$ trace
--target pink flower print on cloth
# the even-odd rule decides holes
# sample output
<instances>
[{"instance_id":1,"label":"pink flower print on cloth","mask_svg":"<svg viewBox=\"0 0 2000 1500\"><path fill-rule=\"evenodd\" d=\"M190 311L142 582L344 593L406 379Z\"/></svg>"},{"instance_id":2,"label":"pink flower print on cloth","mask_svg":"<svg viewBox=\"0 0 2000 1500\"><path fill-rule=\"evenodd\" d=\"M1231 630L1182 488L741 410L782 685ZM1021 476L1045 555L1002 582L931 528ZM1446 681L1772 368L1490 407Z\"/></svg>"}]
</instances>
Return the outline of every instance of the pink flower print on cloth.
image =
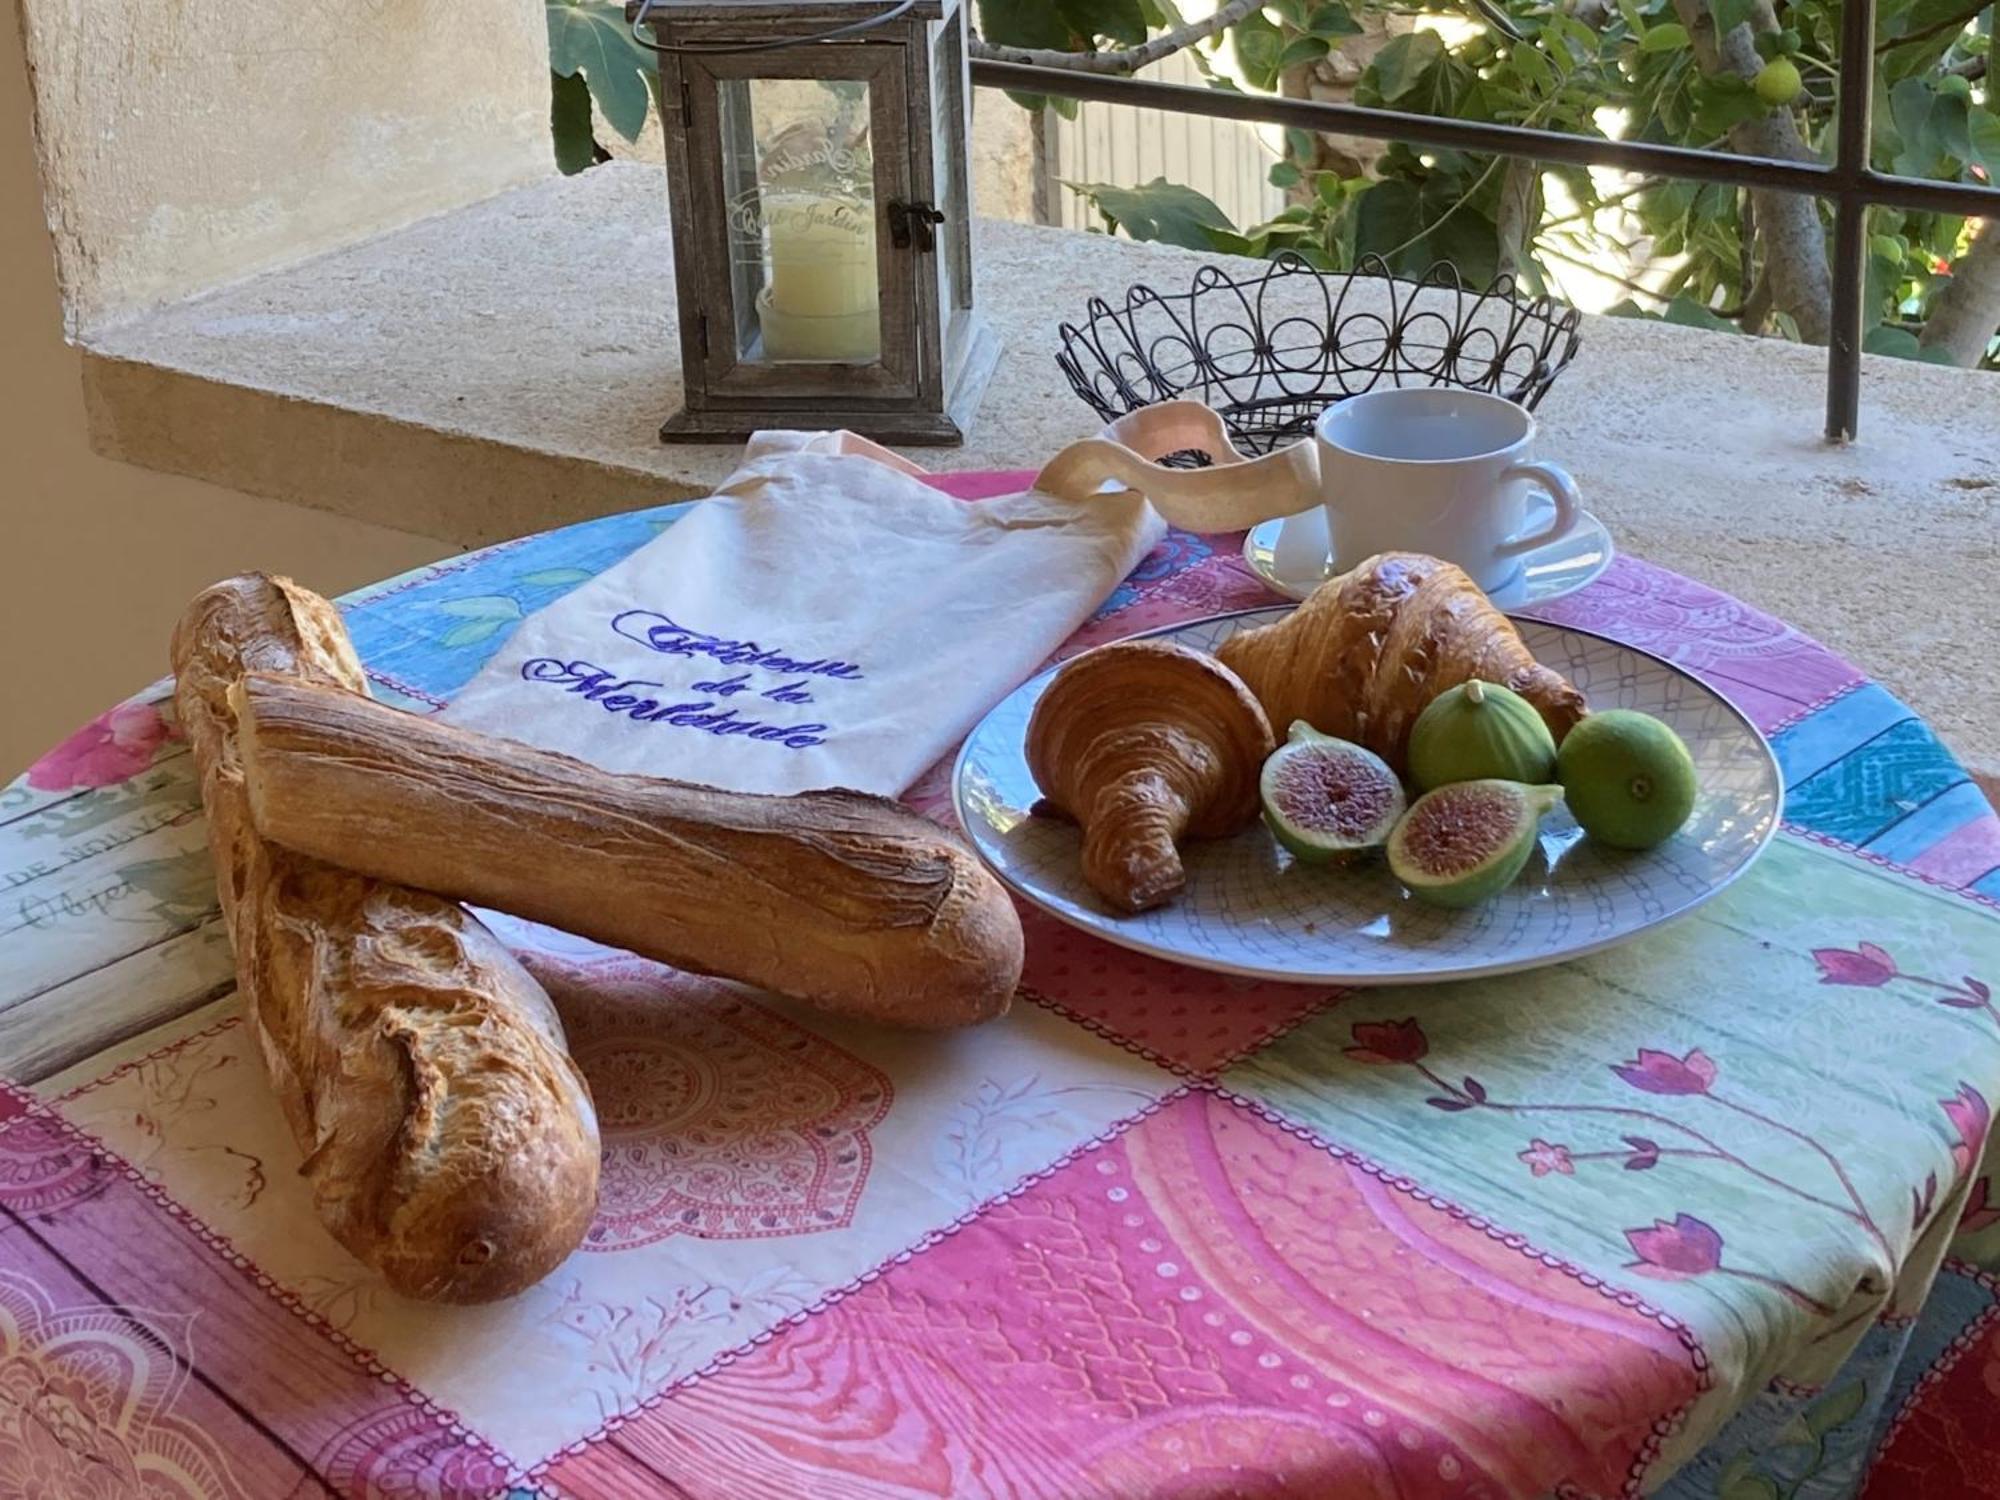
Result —
<instances>
[{"instance_id":1,"label":"pink flower print on cloth","mask_svg":"<svg viewBox=\"0 0 2000 1500\"><path fill-rule=\"evenodd\" d=\"M1721 1268L1723 1243L1720 1234L1706 1222L1682 1212L1672 1221L1657 1221L1649 1228L1626 1229L1625 1237L1637 1259L1627 1268L1658 1279L1680 1280L1708 1274Z\"/></svg>"},{"instance_id":2,"label":"pink flower print on cloth","mask_svg":"<svg viewBox=\"0 0 2000 1500\"><path fill-rule=\"evenodd\" d=\"M1343 1050L1348 1058L1365 1063L1381 1065L1416 1064L1428 1056L1428 1039L1413 1017L1398 1021L1364 1022L1354 1024L1349 1031L1355 1044Z\"/></svg>"},{"instance_id":3,"label":"pink flower print on cloth","mask_svg":"<svg viewBox=\"0 0 2000 1500\"><path fill-rule=\"evenodd\" d=\"M36 790L53 792L102 787L125 781L150 766L160 747L177 734L153 703L127 702L95 718L30 766L26 774L27 785Z\"/></svg>"},{"instance_id":4,"label":"pink flower print on cloth","mask_svg":"<svg viewBox=\"0 0 2000 1500\"><path fill-rule=\"evenodd\" d=\"M1993 985L1969 973L1954 981L1938 977L1903 973L1891 955L1879 945L1864 941L1855 949L1824 948L1813 950L1812 956L1821 975L1821 984L1871 988L1880 988L1897 981L1916 986L1929 994L1935 1004L1954 1009L1983 1012L1996 1026L2000 1026L2000 1009L1993 1004Z\"/></svg>"},{"instance_id":5,"label":"pink flower print on cloth","mask_svg":"<svg viewBox=\"0 0 2000 1500\"><path fill-rule=\"evenodd\" d=\"M1820 971L1822 984L1865 987L1879 987L1898 977L1898 970L1892 957L1881 946L1864 941L1854 950L1831 948L1814 950L1812 955Z\"/></svg>"},{"instance_id":6,"label":"pink flower print on cloth","mask_svg":"<svg viewBox=\"0 0 2000 1500\"><path fill-rule=\"evenodd\" d=\"M1956 1093L1940 1103L1957 1137L1950 1148L1958 1175L1962 1176L1969 1172L1978 1160L1986 1138L1990 1121L1990 1109L1982 1095L1969 1084L1961 1082Z\"/></svg>"},{"instance_id":7,"label":"pink flower print on cloth","mask_svg":"<svg viewBox=\"0 0 2000 1500\"><path fill-rule=\"evenodd\" d=\"M1765 1286L1784 1295L1802 1309L1825 1318L1835 1310L1829 1304L1784 1279L1746 1267L1724 1264L1724 1237L1708 1222L1682 1211L1672 1221L1656 1220L1650 1227L1625 1229L1624 1236L1637 1259L1626 1264L1626 1269L1660 1280L1681 1281L1718 1274Z\"/></svg>"},{"instance_id":8,"label":"pink flower print on cloth","mask_svg":"<svg viewBox=\"0 0 2000 1500\"><path fill-rule=\"evenodd\" d=\"M1538 1138L1533 1138L1528 1149L1518 1153L1518 1159L1528 1165L1534 1177L1539 1178L1553 1173L1565 1176L1575 1175L1571 1151L1566 1145L1551 1143Z\"/></svg>"},{"instance_id":9,"label":"pink flower print on cloth","mask_svg":"<svg viewBox=\"0 0 2000 1500\"><path fill-rule=\"evenodd\" d=\"M1707 1093L1715 1081L1718 1071L1715 1062L1699 1049L1694 1049L1681 1058L1656 1049L1640 1048L1632 1062L1612 1066L1612 1071L1627 1084L1642 1091L1659 1095L1694 1095Z\"/></svg>"}]
</instances>

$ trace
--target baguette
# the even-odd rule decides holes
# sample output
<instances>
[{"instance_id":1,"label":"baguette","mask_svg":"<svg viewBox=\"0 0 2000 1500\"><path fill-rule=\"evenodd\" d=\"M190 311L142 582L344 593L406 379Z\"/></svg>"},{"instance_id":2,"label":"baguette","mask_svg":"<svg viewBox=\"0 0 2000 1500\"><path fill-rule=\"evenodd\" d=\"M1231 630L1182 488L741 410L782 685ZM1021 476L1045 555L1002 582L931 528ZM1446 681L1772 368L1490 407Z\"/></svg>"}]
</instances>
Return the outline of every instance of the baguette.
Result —
<instances>
[{"instance_id":1,"label":"baguette","mask_svg":"<svg viewBox=\"0 0 2000 1500\"><path fill-rule=\"evenodd\" d=\"M334 1238L405 1296L448 1302L482 1302L510 1295L543 1277L581 1242L596 1203L599 1131L586 1084L568 1054L559 1020L546 994L493 935L461 908L430 894L370 879L266 843L253 828L236 743L231 691L251 667L342 694L366 692L360 666L332 605L285 579L245 574L210 587L192 602L173 634L177 708L197 763L223 913L234 947L239 990L275 1093L302 1154L316 1212Z\"/></svg>"},{"instance_id":2,"label":"baguette","mask_svg":"<svg viewBox=\"0 0 2000 1500\"><path fill-rule=\"evenodd\" d=\"M685 969L745 982L842 1016L916 1028L945 1028L985 1021L1006 1010L1021 972L1023 941L1018 916L1004 890L961 842L901 803L844 789L768 797L604 771L564 756L392 709L356 695L294 679L252 673L238 696L239 743L254 818L264 837L320 859L545 923Z\"/></svg>"}]
</instances>

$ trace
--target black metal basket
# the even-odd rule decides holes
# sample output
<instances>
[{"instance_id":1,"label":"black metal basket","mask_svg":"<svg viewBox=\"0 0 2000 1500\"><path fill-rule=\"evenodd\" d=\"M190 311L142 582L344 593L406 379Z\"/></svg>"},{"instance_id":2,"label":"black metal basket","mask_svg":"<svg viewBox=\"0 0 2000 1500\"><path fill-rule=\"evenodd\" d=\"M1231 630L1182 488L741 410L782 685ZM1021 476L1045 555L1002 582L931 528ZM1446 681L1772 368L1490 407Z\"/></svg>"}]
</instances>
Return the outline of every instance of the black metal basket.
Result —
<instances>
[{"instance_id":1,"label":"black metal basket","mask_svg":"<svg viewBox=\"0 0 2000 1500\"><path fill-rule=\"evenodd\" d=\"M1379 256L1366 256L1350 273L1323 273L1287 251L1260 273L1238 280L1216 265L1201 266L1186 293L1162 294L1142 285L1127 291L1122 309L1093 297L1082 325L1063 323L1058 363L1077 393L1108 420L1159 401L1188 396L1216 409L1240 450L1261 454L1310 434L1320 413L1343 398L1384 385L1448 386L1494 392L1532 409L1576 354L1580 311L1545 297L1524 300L1504 273L1484 292L1468 289L1454 266L1440 261L1416 281L1396 278ZM1207 462L1204 455L1185 454L1168 461L1187 467Z\"/></svg>"}]
</instances>

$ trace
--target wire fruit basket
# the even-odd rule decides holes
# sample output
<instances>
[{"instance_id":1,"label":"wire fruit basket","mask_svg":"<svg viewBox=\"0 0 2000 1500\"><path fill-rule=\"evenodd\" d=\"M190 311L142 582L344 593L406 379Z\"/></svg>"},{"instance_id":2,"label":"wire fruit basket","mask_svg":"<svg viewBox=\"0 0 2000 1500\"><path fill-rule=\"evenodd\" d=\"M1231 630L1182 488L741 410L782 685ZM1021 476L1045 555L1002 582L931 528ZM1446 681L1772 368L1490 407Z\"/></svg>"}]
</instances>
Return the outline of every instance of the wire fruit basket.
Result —
<instances>
[{"instance_id":1,"label":"wire fruit basket","mask_svg":"<svg viewBox=\"0 0 2000 1500\"><path fill-rule=\"evenodd\" d=\"M1201 399L1221 416L1239 450L1260 455L1310 434L1321 412L1343 398L1386 385L1448 386L1497 393L1532 410L1580 347L1580 311L1546 297L1524 298L1506 273L1481 292L1468 288L1454 265L1439 261L1415 281L1395 277L1380 256L1366 256L1348 273L1325 273L1285 251L1258 274L1238 278L1218 265L1200 266L1187 292L1163 294L1143 284L1128 290L1120 307L1093 297L1081 324L1063 323L1057 362L1075 391L1107 421L1152 403L1178 398ZM1185 466L1204 464L1206 455L1182 454L1169 461Z\"/></svg>"}]
</instances>

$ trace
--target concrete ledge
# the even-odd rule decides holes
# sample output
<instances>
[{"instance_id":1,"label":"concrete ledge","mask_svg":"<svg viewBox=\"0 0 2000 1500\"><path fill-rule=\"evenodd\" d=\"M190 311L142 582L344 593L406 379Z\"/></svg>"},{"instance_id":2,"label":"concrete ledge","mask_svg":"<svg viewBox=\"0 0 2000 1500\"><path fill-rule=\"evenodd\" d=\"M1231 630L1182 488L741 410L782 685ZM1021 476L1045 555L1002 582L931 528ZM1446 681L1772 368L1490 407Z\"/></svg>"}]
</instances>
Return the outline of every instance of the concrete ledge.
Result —
<instances>
[{"instance_id":1,"label":"concrete ledge","mask_svg":"<svg viewBox=\"0 0 2000 1500\"><path fill-rule=\"evenodd\" d=\"M94 444L108 455L470 546L607 512L705 493L735 462L734 447L662 447L655 429L680 400L664 190L656 168L620 162L546 181L87 336L85 378ZM1862 442L1836 450L1821 443L1822 352L1645 322L1587 318L1582 353L1542 407L1545 453L1567 465L1621 547L1696 576L1779 615L1846 653L1918 708L1976 765L2000 771L2000 638L1991 599L2000 568L2000 379L1887 359L1866 360ZM987 221L976 237L981 302L1004 344L1000 367L965 448L911 451L938 468L1031 467L1097 423L1053 367L1057 327L1096 293L1115 299L1136 281L1177 290L1202 258L1172 248Z\"/></svg>"},{"instance_id":2,"label":"concrete ledge","mask_svg":"<svg viewBox=\"0 0 2000 1500\"><path fill-rule=\"evenodd\" d=\"M101 454L145 467L212 480L242 490L432 537L457 547L480 546L537 530L706 493L713 486L697 479L531 448L426 422L279 391L85 349L83 383L92 444ZM717 460L715 478L727 471L727 461Z\"/></svg>"}]
</instances>

